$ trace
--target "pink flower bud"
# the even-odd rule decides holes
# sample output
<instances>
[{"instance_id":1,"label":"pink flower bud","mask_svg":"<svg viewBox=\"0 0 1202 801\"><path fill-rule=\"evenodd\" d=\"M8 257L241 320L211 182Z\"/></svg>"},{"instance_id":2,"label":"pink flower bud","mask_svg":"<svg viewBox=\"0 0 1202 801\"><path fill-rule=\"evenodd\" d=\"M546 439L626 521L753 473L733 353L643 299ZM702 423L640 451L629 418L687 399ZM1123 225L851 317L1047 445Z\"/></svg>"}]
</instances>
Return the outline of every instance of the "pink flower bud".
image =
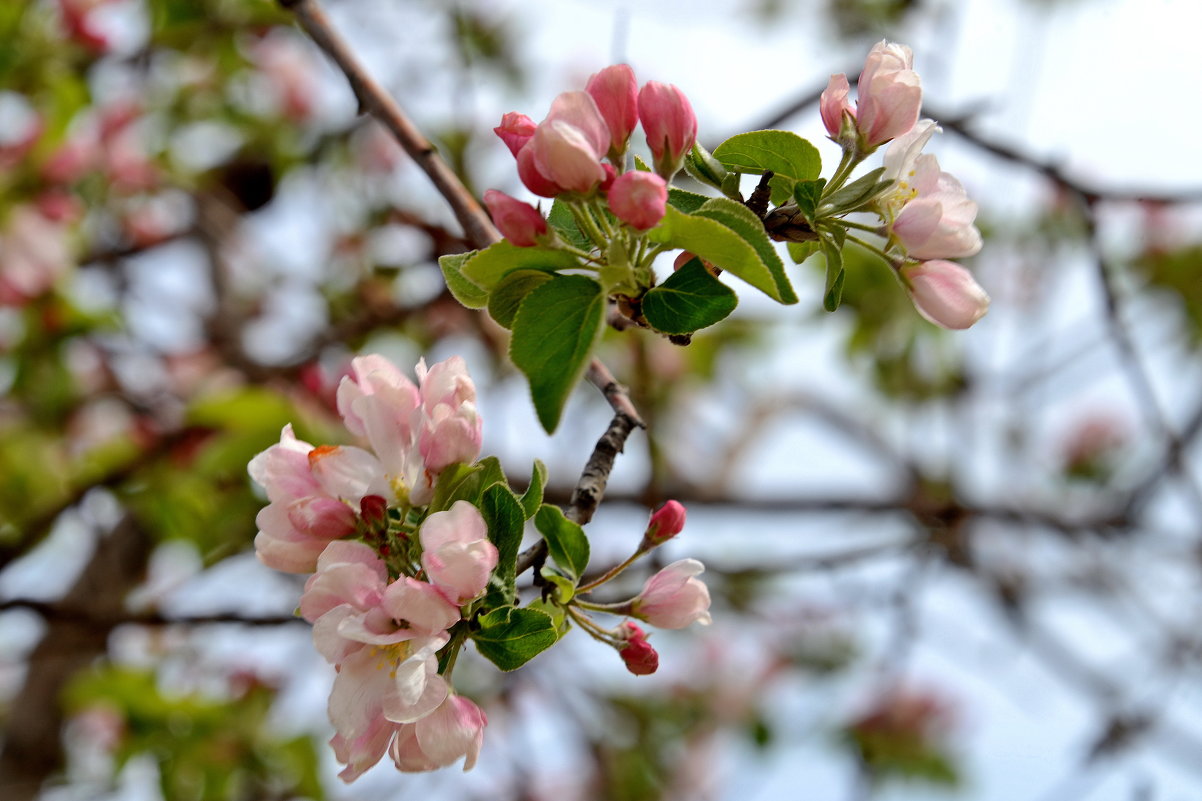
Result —
<instances>
[{"instance_id":1,"label":"pink flower bud","mask_svg":"<svg viewBox=\"0 0 1202 801\"><path fill-rule=\"evenodd\" d=\"M478 509L467 501L458 501L448 510L430 515L420 529L419 536L423 551L422 564L430 581L452 602L461 604L482 594L487 587L489 576L497 564L499 556L496 547L487 539L487 526Z\"/></svg>"},{"instance_id":2,"label":"pink flower bud","mask_svg":"<svg viewBox=\"0 0 1202 801\"><path fill-rule=\"evenodd\" d=\"M855 114L848 98L850 88L848 80L845 74L831 75L827 88L822 93L820 99L820 114L830 137L836 141L840 141L846 119L850 118L854 124Z\"/></svg>"},{"instance_id":3,"label":"pink flower bud","mask_svg":"<svg viewBox=\"0 0 1202 801\"><path fill-rule=\"evenodd\" d=\"M694 559L684 559L669 565L648 579L639 595L631 604L631 614L657 627L671 629L683 628L694 622L709 624L712 619L709 613L710 599L707 587L695 577L704 571L702 563Z\"/></svg>"},{"instance_id":4,"label":"pink flower bud","mask_svg":"<svg viewBox=\"0 0 1202 801\"><path fill-rule=\"evenodd\" d=\"M652 81L645 84L638 95L638 113L645 132L648 145L652 152L656 172L667 181L682 167L684 157L692 148L696 141L697 121L691 105L683 93L675 86Z\"/></svg>"},{"instance_id":5,"label":"pink flower bud","mask_svg":"<svg viewBox=\"0 0 1202 801\"><path fill-rule=\"evenodd\" d=\"M497 190L489 190L484 193L483 200L498 229L513 244L520 247L531 247L537 244L537 237L545 235L548 229L547 222L535 207Z\"/></svg>"},{"instance_id":6,"label":"pink flower bud","mask_svg":"<svg viewBox=\"0 0 1202 801\"><path fill-rule=\"evenodd\" d=\"M652 514L644 536L644 543L650 545L659 545L676 536L683 528L686 518L686 510L684 506L675 500L669 500L662 507Z\"/></svg>"},{"instance_id":7,"label":"pink flower bud","mask_svg":"<svg viewBox=\"0 0 1202 801\"><path fill-rule=\"evenodd\" d=\"M922 97L920 78L912 69L913 57L910 47L882 40L874 46L868 55L857 85L858 100L856 113L857 127L865 148L871 150L910 130L917 123Z\"/></svg>"},{"instance_id":8,"label":"pink flower bud","mask_svg":"<svg viewBox=\"0 0 1202 801\"><path fill-rule=\"evenodd\" d=\"M494 132L498 135L516 158L521 149L534 135L538 125L526 115L515 112L509 112L504 115L500 126L494 128Z\"/></svg>"},{"instance_id":9,"label":"pink flower bud","mask_svg":"<svg viewBox=\"0 0 1202 801\"><path fill-rule=\"evenodd\" d=\"M621 220L639 231L645 231L657 225L665 215L668 192L665 180L657 174L638 171L625 173L615 179L609 192L608 199L611 211Z\"/></svg>"},{"instance_id":10,"label":"pink flower bud","mask_svg":"<svg viewBox=\"0 0 1202 801\"><path fill-rule=\"evenodd\" d=\"M517 154L517 169L519 177L528 190L541 197L554 198L563 193L564 189L541 173L535 163L534 149L528 144Z\"/></svg>"},{"instance_id":11,"label":"pink flower bud","mask_svg":"<svg viewBox=\"0 0 1202 801\"><path fill-rule=\"evenodd\" d=\"M607 178L600 161L608 149L611 137L607 126L593 99L585 92L565 92L556 97L547 118L539 126L528 145L532 152L534 166L543 177L564 190L587 195Z\"/></svg>"},{"instance_id":12,"label":"pink flower bud","mask_svg":"<svg viewBox=\"0 0 1202 801\"><path fill-rule=\"evenodd\" d=\"M625 640L625 644L619 648L619 653L629 671L635 675L648 675L654 673L658 669L659 661L658 655L654 648L647 642L645 632L634 622L625 621L618 628L619 637Z\"/></svg>"},{"instance_id":13,"label":"pink flower bud","mask_svg":"<svg viewBox=\"0 0 1202 801\"><path fill-rule=\"evenodd\" d=\"M588 81L586 91L594 100L610 131L609 158L620 166L621 159L626 150L628 138L638 122L638 86L632 69L626 64L617 64L606 68L595 74Z\"/></svg>"},{"instance_id":14,"label":"pink flower bud","mask_svg":"<svg viewBox=\"0 0 1202 801\"><path fill-rule=\"evenodd\" d=\"M934 260L913 264L907 264L901 268L900 275L918 312L927 320L940 327L959 330L969 328L986 313L989 305L989 297L964 267L950 261Z\"/></svg>"}]
</instances>

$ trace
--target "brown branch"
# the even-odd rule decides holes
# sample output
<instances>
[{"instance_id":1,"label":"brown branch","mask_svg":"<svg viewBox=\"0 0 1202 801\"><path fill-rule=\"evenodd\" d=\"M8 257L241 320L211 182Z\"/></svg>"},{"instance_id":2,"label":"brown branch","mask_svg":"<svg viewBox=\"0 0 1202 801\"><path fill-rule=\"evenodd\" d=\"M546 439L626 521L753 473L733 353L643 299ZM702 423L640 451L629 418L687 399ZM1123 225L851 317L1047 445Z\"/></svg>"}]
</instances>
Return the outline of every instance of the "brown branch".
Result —
<instances>
[{"instance_id":1,"label":"brown branch","mask_svg":"<svg viewBox=\"0 0 1202 801\"><path fill-rule=\"evenodd\" d=\"M62 767L64 757L60 735L65 716L60 706L62 691L77 672L86 668L107 652L107 640L113 626L99 620L122 614L125 596L142 580L153 541L133 517L127 514L108 536L97 540L95 551L62 601L63 606L77 609L88 608L94 619L64 618L49 620L45 633L29 658L25 680L7 713L5 737L0 755L0 796L7 801L33 801L46 779Z\"/></svg>"},{"instance_id":2,"label":"brown branch","mask_svg":"<svg viewBox=\"0 0 1202 801\"><path fill-rule=\"evenodd\" d=\"M218 613L203 615L166 615L159 613L134 613L116 609L97 609L90 605L64 602L48 602L24 598L14 598L0 602L0 612L23 609L33 612L48 622L80 623L85 622L111 628L121 625L133 625L157 627L166 626L237 625L257 627L289 625L298 623L309 624L304 619L293 614L250 617L235 613Z\"/></svg>"},{"instance_id":3,"label":"brown branch","mask_svg":"<svg viewBox=\"0 0 1202 801\"><path fill-rule=\"evenodd\" d=\"M567 517L580 525L585 525L591 520L603 496L617 454L622 451L626 441L635 428L642 427L641 420L618 410L606 431L597 442L576 486L573 491L568 506ZM544 560L547 553L546 540L540 539L537 543L519 554L515 571L519 575ZM625 391L621 390L618 395L628 403Z\"/></svg>"},{"instance_id":4,"label":"brown branch","mask_svg":"<svg viewBox=\"0 0 1202 801\"><path fill-rule=\"evenodd\" d=\"M282 6L291 10L300 25L319 47L332 59L348 80L361 108L386 126L409 156L414 160L448 202L471 244L477 248L483 248L500 240L501 236L483 209L431 144L405 114L395 100L372 78L343 38L335 30L317 0L279 0Z\"/></svg>"}]
</instances>

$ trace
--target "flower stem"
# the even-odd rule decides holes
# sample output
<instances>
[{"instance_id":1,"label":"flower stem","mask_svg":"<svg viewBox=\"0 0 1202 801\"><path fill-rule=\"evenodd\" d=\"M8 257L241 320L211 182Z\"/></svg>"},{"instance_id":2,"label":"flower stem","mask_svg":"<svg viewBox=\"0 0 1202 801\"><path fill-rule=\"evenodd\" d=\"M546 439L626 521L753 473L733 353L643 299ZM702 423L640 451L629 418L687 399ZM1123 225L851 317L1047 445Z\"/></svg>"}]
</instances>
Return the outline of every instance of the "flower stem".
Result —
<instances>
[{"instance_id":1,"label":"flower stem","mask_svg":"<svg viewBox=\"0 0 1202 801\"><path fill-rule=\"evenodd\" d=\"M578 587L577 594L589 592L597 587L602 585L613 579L627 568L647 551L639 549L621 563L607 571L600 577L582 586Z\"/></svg>"},{"instance_id":2,"label":"flower stem","mask_svg":"<svg viewBox=\"0 0 1202 801\"><path fill-rule=\"evenodd\" d=\"M588 634L595 639L608 645L616 647L621 644L614 636L584 615L572 604L564 608L567 613L577 625Z\"/></svg>"}]
</instances>

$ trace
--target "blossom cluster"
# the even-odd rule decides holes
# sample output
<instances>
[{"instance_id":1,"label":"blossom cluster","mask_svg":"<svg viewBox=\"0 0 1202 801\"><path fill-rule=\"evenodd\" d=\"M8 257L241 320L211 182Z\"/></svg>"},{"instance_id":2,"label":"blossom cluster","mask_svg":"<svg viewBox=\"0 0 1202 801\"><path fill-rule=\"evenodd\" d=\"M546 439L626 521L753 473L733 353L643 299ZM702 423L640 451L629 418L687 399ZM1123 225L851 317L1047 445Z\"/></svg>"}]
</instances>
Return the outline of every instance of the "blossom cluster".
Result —
<instances>
[{"instance_id":1,"label":"blossom cluster","mask_svg":"<svg viewBox=\"0 0 1202 801\"><path fill-rule=\"evenodd\" d=\"M886 252L897 249L904 257L893 262L918 311L930 321L945 328L960 329L969 327L987 312L989 298L965 268L949 260L977 254L983 242L974 222L978 208L955 177L941 169L935 156L921 151L939 127L930 119L919 120L922 100L921 83L913 68L912 51L904 45L882 41L871 49L857 84L858 100L854 108L848 99L850 87L845 74L832 75L820 99L820 113L829 136L842 146L848 171L880 146L890 142L885 154L883 180L890 182L889 188L875 201L875 209L885 222Z\"/></svg>"},{"instance_id":2,"label":"blossom cluster","mask_svg":"<svg viewBox=\"0 0 1202 801\"><path fill-rule=\"evenodd\" d=\"M613 215L636 231L646 231L660 222L666 210L668 181L680 170L697 137L697 121L689 101L677 87L653 81L639 87L632 69L626 64L610 66L591 76L584 91L568 91L556 96L544 121L536 124L529 116L516 112L506 113L495 131L515 157L518 173L525 187L538 196L576 202L603 197ZM514 245L533 246L548 236L547 222L535 207L493 189L483 197L499 229ZM656 172L626 171L626 157L632 132L641 122Z\"/></svg>"},{"instance_id":3,"label":"blossom cluster","mask_svg":"<svg viewBox=\"0 0 1202 801\"><path fill-rule=\"evenodd\" d=\"M300 440L287 425L278 442L253 458L248 470L270 501L257 517L256 555L265 565L291 573L310 573L300 600L299 613L312 624L314 646L337 671L327 709L335 731L331 744L349 783L389 754L398 769L408 772L433 770L463 760L465 771L474 765L482 744L486 713L453 690L451 675L460 648L503 612L504 619L486 638L490 644L506 641L505 626L517 600L497 577L501 554L480 507L469 499L446 494L443 476L460 477L480 470L481 429L475 386L458 356L428 367L419 361L416 384L384 357L371 355L354 359L336 391L337 408L348 431L364 440L368 447L315 445ZM633 674L654 673L659 660L644 631L631 621L607 630L590 613L626 615L661 628L682 628L694 622L709 623L709 592L697 577L704 568L694 559L679 560L650 577L637 597L620 603L594 604L586 598L642 556L677 535L685 524L685 508L672 500L653 514L633 556L601 577L552 600L564 617L616 651ZM509 670L538 653L522 641L541 634L544 649L563 634L549 614L526 607L525 625L497 664ZM511 584L523 528L519 520L507 558ZM552 576L578 584L581 578L543 567L541 582ZM547 509L539 497L526 517Z\"/></svg>"},{"instance_id":4,"label":"blossom cluster","mask_svg":"<svg viewBox=\"0 0 1202 801\"><path fill-rule=\"evenodd\" d=\"M472 767L481 744L486 715L472 702L455 694L439 671L436 653L449 642L448 629L463 619L462 608L483 593L499 557L480 512L466 501L425 517L413 538L390 532L390 512L429 503L438 475L453 464L475 462L481 449L481 422L475 407L475 387L458 356L428 368L422 360L417 367L417 386L382 356L357 357L337 390L337 406L349 431L366 439L370 447L312 445L298 439L287 425L278 444L257 455L248 466L251 476L265 491L270 502L257 516L256 554L265 565L288 572L312 572L299 605L302 616L312 623L315 647L338 670L327 710L337 732L330 744L346 767L340 776L350 782L388 752L401 771L432 770L465 757L465 769Z\"/></svg>"}]
</instances>

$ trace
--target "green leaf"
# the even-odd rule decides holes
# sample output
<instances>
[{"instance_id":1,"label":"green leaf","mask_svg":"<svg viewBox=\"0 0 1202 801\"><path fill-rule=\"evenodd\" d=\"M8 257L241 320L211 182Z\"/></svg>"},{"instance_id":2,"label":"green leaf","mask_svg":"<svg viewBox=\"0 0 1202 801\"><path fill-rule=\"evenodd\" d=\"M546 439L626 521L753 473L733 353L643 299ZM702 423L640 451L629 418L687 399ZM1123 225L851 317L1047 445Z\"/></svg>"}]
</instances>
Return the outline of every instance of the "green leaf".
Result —
<instances>
[{"instance_id":1,"label":"green leaf","mask_svg":"<svg viewBox=\"0 0 1202 801\"><path fill-rule=\"evenodd\" d=\"M448 288L454 298L467 308L479 309L484 307L488 300L488 293L466 278L462 272L463 265L479 251L471 251L464 253L446 255L439 257L439 265Z\"/></svg>"},{"instance_id":2,"label":"green leaf","mask_svg":"<svg viewBox=\"0 0 1202 801\"><path fill-rule=\"evenodd\" d=\"M506 240L502 240L476 253L459 268L463 276L482 290L491 291L509 273L523 269L532 269L550 272L579 265L576 257L566 251L543 247L518 247Z\"/></svg>"},{"instance_id":3,"label":"green leaf","mask_svg":"<svg viewBox=\"0 0 1202 801\"><path fill-rule=\"evenodd\" d=\"M544 486L546 485L547 471L545 464L540 460L536 459L533 464L530 483L526 491L521 498L521 503L526 519L533 517L542 503Z\"/></svg>"},{"instance_id":4,"label":"green leaf","mask_svg":"<svg viewBox=\"0 0 1202 801\"><path fill-rule=\"evenodd\" d=\"M721 190L727 173L723 165L699 144L695 144L684 160L684 167L687 173L697 181Z\"/></svg>"},{"instance_id":5,"label":"green leaf","mask_svg":"<svg viewBox=\"0 0 1202 801\"><path fill-rule=\"evenodd\" d=\"M729 138L717 147L713 154L725 167L735 172L761 174L767 170L771 170L785 181L773 181L773 202L779 205L791 196L793 183L816 179L821 171L821 160L818 151L810 142L790 131L772 130L764 130L738 134Z\"/></svg>"},{"instance_id":6,"label":"green leaf","mask_svg":"<svg viewBox=\"0 0 1202 801\"><path fill-rule=\"evenodd\" d=\"M885 170L884 166L873 170L830 195L822 201L822 206L830 208L829 214L844 214L859 209L876 198L880 194L891 187L894 182L880 180Z\"/></svg>"},{"instance_id":7,"label":"green leaf","mask_svg":"<svg viewBox=\"0 0 1202 801\"><path fill-rule=\"evenodd\" d=\"M680 211L690 215L712 198L707 196L674 188L669 188L668 195L668 204Z\"/></svg>"},{"instance_id":8,"label":"green leaf","mask_svg":"<svg viewBox=\"0 0 1202 801\"><path fill-rule=\"evenodd\" d=\"M590 251L593 247L593 243L579 228L575 219L566 203L557 199L553 201L547 220L549 226L555 229L559 236L570 244L584 251Z\"/></svg>"},{"instance_id":9,"label":"green leaf","mask_svg":"<svg viewBox=\"0 0 1202 801\"><path fill-rule=\"evenodd\" d=\"M584 371L594 345L602 330L605 316L605 298L601 285L583 275L559 276L533 290L522 303L514 320L510 351L511 360L526 375L540 422L548 433L556 429L568 396Z\"/></svg>"},{"instance_id":10,"label":"green leaf","mask_svg":"<svg viewBox=\"0 0 1202 801\"><path fill-rule=\"evenodd\" d=\"M559 507L545 504L539 508L534 518L536 526L548 544L548 553L557 566L569 577L576 579L583 575L589 560L590 548L587 536L578 524L567 519Z\"/></svg>"},{"instance_id":11,"label":"green leaf","mask_svg":"<svg viewBox=\"0 0 1202 801\"><path fill-rule=\"evenodd\" d=\"M807 241L805 242L788 242L787 247L790 257L795 264L801 264L820 250L820 244L816 241Z\"/></svg>"},{"instance_id":12,"label":"green leaf","mask_svg":"<svg viewBox=\"0 0 1202 801\"><path fill-rule=\"evenodd\" d=\"M826 280L824 296L824 307L829 313L837 310L841 302L845 276L841 249L832 238L822 237L822 251L826 259Z\"/></svg>"},{"instance_id":13,"label":"green leaf","mask_svg":"<svg viewBox=\"0 0 1202 801\"><path fill-rule=\"evenodd\" d=\"M792 294L782 295L773 274L760 258L755 247L729 226L708 217L684 214L669 206L663 219L657 227L650 230L647 235L651 241L690 251L695 255L729 272L781 302L794 303L796 299ZM715 199L733 203L727 199Z\"/></svg>"},{"instance_id":14,"label":"green leaf","mask_svg":"<svg viewBox=\"0 0 1202 801\"><path fill-rule=\"evenodd\" d=\"M498 548L498 563L495 574L501 585L500 596L496 601L500 603L512 604L516 596L516 563L521 544L526 516L523 507L514 494L503 485L495 483L483 493L479 509L488 527L489 540Z\"/></svg>"},{"instance_id":15,"label":"green leaf","mask_svg":"<svg viewBox=\"0 0 1202 801\"><path fill-rule=\"evenodd\" d=\"M737 305L737 296L731 289L720 282L704 267L699 259L694 258L664 282L648 291L642 299L642 311L646 319L656 329L667 334L687 334L716 323L729 315Z\"/></svg>"},{"instance_id":16,"label":"green leaf","mask_svg":"<svg viewBox=\"0 0 1202 801\"><path fill-rule=\"evenodd\" d=\"M784 270L784 266L775 248L764 229L763 222L749 209L744 205L726 198L714 198L701 207L696 214L719 222L733 230L754 248L761 263L768 269L776 289L776 294L768 293L773 297L784 304L793 304L798 300Z\"/></svg>"},{"instance_id":17,"label":"green leaf","mask_svg":"<svg viewBox=\"0 0 1202 801\"><path fill-rule=\"evenodd\" d=\"M529 608L501 607L477 619L481 628L471 635L479 652L504 672L519 668L535 656L555 643L558 638L555 623L547 613Z\"/></svg>"},{"instance_id":18,"label":"green leaf","mask_svg":"<svg viewBox=\"0 0 1202 801\"><path fill-rule=\"evenodd\" d=\"M487 303L489 313L497 323L506 328L510 328L522 301L534 289L552 279L554 274L540 270L522 269L506 274L488 296Z\"/></svg>"},{"instance_id":19,"label":"green leaf","mask_svg":"<svg viewBox=\"0 0 1202 801\"><path fill-rule=\"evenodd\" d=\"M825 178L812 181L800 181L794 186L793 195L796 203L808 222L813 226L822 192L826 184Z\"/></svg>"},{"instance_id":20,"label":"green leaf","mask_svg":"<svg viewBox=\"0 0 1202 801\"><path fill-rule=\"evenodd\" d=\"M483 490L496 483L504 483L505 477L499 461L496 457L488 457L473 465L454 464L443 470L435 484L433 496L428 507L431 513L448 509L457 501L463 500L478 506Z\"/></svg>"}]
</instances>

